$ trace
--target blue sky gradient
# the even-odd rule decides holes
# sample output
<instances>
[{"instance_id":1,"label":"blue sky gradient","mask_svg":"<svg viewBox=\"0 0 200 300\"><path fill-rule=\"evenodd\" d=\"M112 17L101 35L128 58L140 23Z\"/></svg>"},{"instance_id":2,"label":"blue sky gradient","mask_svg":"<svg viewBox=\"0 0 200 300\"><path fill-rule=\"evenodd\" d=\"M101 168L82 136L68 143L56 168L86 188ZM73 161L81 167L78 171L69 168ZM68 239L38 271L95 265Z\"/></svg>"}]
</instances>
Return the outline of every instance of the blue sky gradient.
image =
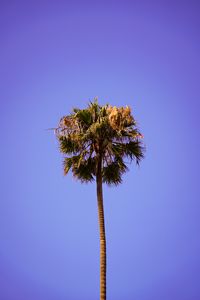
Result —
<instances>
[{"instance_id":1,"label":"blue sky gradient","mask_svg":"<svg viewBox=\"0 0 200 300\"><path fill-rule=\"evenodd\" d=\"M91 99L98 95L100 104L108 103L119 106L130 105L144 138L147 150L140 167L130 166L130 170L124 177L123 185L116 188L104 187L104 192L108 261L107 286L108 300L200 300L200 260L199 215L200 203L199 172L200 166L199 151L200 47L200 6L198 1L110 1L106 2L70 1L0 1L0 57L1 63L0 74L1 136L0 245L0 300L93 300L99 298L99 238L95 184L82 185L70 176L63 177L62 160L55 137L47 128L55 127L62 116L69 113L73 107L84 108Z\"/></svg>"}]
</instances>

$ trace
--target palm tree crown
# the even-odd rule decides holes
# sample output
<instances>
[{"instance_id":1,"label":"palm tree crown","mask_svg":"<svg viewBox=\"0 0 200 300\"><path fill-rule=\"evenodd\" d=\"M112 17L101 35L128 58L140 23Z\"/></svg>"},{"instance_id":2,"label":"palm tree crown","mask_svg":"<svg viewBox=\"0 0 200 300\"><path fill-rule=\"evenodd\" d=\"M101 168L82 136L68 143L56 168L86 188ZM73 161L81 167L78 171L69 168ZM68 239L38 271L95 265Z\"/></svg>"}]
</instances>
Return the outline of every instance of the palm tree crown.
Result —
<instances>
[{"instance_id":1,"label":"palm tree crown","mask_svg":"<svg viewBox=\"0 0 200 300\"><path fill-rule=\"evenodd\" d=\"M56 135L58 139L60 147L60 151L65 155L64 160L64 172L65 176L71 170L74 176L83 182L88 182L93 181L96 177L99 164L100 163L101 174L103 182L109 185L117 185L122 182L122 176L128 169L124 159L133 160L138 164L144 155L144 148L141 139L143 137L136 126L136 122L132 114L129 106L121 107L112 106L107 104L103 106L99 105L96 98L92 103L91 101L86 109L73 109L73 112L69 115L62 117L56 130Z\"/></svg>"}]
</instances>

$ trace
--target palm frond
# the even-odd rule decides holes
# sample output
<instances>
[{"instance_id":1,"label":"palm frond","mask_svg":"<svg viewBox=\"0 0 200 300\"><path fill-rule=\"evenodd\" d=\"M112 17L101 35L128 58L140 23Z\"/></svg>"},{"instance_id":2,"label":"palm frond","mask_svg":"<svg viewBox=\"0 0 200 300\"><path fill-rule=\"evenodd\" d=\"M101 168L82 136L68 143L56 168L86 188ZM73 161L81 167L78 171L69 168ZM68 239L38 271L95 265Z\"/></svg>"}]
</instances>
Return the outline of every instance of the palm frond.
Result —
<instances>
[{"instance_id":1,"label":"palm frond","mask_svg":"<svg viewBox=\"0 0 200 300\"><path fill-rule=\"evenodd\" d=\"M122 158L118 157L112 162L103 168L103 182L109 185L117 185L121 183L122 181L122 176L128 169L128 168L123 161Z\"/></svg>"},{"instance_id":2,"label":"palm frond","mask_svg":"<svg viewBox=\"0 0 200 300\"><path fill-rule=\"evenodd\" d=\"M124 154L132 160L135 160L138 165L143 157L144 159L144 148L140 140L135 140L137 141L130 141L129 143L125 144Z\"/></svg>"},{"instance_id":3,"label":"palm frond","mask_svg":"<svg viewBox=\"0 0 200 300\"><path fill-rule=\"evenodd\" d=\"M75 155L77 156L69 157L65 157L63 162L64 174L65 175L67 175L69 171L72 167L73 165L77 165L80 159L80 155Z\"/></svg>"},{"instance_id":4,"label":"palm frond","mask_svg":"<svg viewBox=\"0 0 200 300\"><path fill-rule=\"evenodd\" d=\"M86 128L91 125L92 121L92 117L91 113L88 109L85 109L77 111L76 116L75 114L75 118L76 118L78 122L80 122L81 125L86 127Z\"/></svg>"},{"instance_id":5,"label":"palm frond","mask_svg":"<svg viewBox=\"0 0 200 300\"><path fill-rule=\"evenodd\" d=\"M77 163L72 165L72 170L73 176L77 178L83 182L90 182L94 180L94 176L96 172L96 163L94 158L90 158L86 160L82 159L78 165Z\"/></svg>"},{"instance_id":6,"label":"palm frond","mask_svg":"<svg viewBox=\"0 0 200 300\"><path fill-rule=\"evenodd\" d=\"M74 154L81 150L81 146L80 142L77 141L70 137L72 136L69 135L67 136L60 136L59 139L60 151L65 154Z\"/></svg>"},{"instance_id":7,"label":"palm frond","mask_svg":"<svg viewBox=\"0 0 200 300\"><path fill-rule=\"evenodd\" d=\"M112 145L112 150L114 155L119 156L130 158L132 160L130 161L135 160L138 165L140 161L144 156L144 150L145 150L140 140L134 140L136 141L131 141L127 143L117 143Z\"/></svg>"}]
</instances>

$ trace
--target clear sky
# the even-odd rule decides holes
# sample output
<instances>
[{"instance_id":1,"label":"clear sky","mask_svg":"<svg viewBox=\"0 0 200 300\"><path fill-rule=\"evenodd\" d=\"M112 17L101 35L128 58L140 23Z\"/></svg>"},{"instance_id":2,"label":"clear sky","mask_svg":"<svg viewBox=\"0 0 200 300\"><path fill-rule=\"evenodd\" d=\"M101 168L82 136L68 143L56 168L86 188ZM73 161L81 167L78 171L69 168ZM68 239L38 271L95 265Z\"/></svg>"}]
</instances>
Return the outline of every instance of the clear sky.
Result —
<instances>
[{"instance_id":1,"label":"clear sky","mask_svg":"<svg viewBox=\"0 0 200 300\"><path fill-rule=\"evenodd\" d=\"M200 244L199 231L200 227L199 140L200 62L200 1L138 1L24 1L2 1L0 3L0 68L1 140L0 155L1 159L0 220L0 300L94 300L99 298L99 238L95 184L82 185L70 176L63 177L62 158L53 132L45 130L57 125L60 117L70 112L73 107L84 108L91 99L98 95L100 104L130 105L144 137L147 150L146 155L139 168L132 165L121 186L114 188L104 187L104 192L108 261L107 286L108 300L200 300Z\"/></svg>"}]
</instances>

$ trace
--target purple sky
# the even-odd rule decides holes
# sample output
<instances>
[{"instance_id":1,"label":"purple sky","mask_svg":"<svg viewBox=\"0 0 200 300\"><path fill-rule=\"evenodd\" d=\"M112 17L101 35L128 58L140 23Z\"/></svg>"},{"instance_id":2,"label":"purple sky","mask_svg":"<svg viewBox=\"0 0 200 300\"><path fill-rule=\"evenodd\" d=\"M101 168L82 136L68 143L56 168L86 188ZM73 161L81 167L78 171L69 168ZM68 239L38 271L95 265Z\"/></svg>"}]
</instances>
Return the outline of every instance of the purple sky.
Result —
<instances>
[{"instance_id":1,"label":"purple sky","mask_svg":"<svg viewBox=\"0 0 200 300\"><path fill-rule=\"evenodd\" d=\"M139 168L133 165L125 176L123 184L117 188L104 188L105 209L108 255L108 300L200 300L200 244L199 231L200 227L199 144L200 58L200 3L196 1L91 1L0 1L0 76L1 132L0 249L0 300L93 300L99 298L99 238L95 184L82 185L70 176L63 177L62 160L53 132L44 130L56 126L60 117L70 112L73 107L83 107L97 95L101 104L130 105L137 120L147 147L146 157Z\"/></svg>"}]
</instances>

